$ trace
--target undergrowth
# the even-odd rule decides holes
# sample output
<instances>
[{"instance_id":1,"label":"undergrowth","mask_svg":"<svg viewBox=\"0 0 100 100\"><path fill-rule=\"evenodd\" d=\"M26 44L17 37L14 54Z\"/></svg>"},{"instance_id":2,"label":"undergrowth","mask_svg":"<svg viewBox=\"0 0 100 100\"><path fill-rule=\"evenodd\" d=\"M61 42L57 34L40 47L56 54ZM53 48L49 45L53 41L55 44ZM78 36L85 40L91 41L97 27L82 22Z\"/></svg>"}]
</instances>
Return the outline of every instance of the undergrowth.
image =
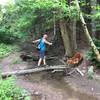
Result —
<instances>
[{"instance_id":1,"label":"undergrowth","mask_svg":"<svg viewBox=\"0 0 100 100\"><path fill-rule=\"evenodd\" d=\"M0 100L30 100L30 98L27 94L29 93L27 91L21 88L16 85L16 81L14 77L12 77L5 79L5 80L1 78L0 81ZM25 96L26 95L28 96Z\"/></svg>"},{"instance_id":2,"label":"undergrowth","mask_svg":"<svg viewBox=\"0 0 100 100\"><path fill-rule=\"evenodd\" d=\"M91 61L92 65L97 66L95 67L100 68L100 62L97 61L96 56L92 48L87 52L87 53L86 55L87 59ZM100 40L94 39L93 40L98 50L100 51Z\"/></svg>"},{"instance_id":3,"label":"undergrowth","mask_svg":"<svg viewBox=\"0 0 100 100\"><path fill-rule=\"evenodd\" d=\"M13 52L19 49L18 48L16 45L7 44L1 43L0 46L0 59L5 57L9 55Z\"/></svg>"}]
</instances>

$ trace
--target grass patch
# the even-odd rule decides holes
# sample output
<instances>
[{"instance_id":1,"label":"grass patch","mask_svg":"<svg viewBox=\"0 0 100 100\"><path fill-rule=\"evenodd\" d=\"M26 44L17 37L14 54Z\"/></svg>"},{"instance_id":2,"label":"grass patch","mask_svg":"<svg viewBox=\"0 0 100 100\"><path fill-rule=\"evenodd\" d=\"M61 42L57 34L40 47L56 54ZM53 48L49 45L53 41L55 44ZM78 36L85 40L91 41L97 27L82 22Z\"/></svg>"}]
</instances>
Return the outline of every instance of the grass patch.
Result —
<instances>
[{"instance_id":1,"label":"grass patch","mask_svg":"<svg viewBox=\"0 0 100 100\"><path fill-rule=\"evenodd\" d=\"M0 59L5 57L9 55L11 53L18 50L18 47L16 45L12 45L1 43L0 46Z\"/></svg>"},{"instance_id":2,"label":"grass patch","mask_svg":"<svg viewBox=\"0 0 100 100\"><path fill-rule=\"evenodd\" d=\"M27 94L29 93L27 91L22 88L20 88L20 87L16 85L16 81L14 77L9 77L11 78L8 78L4 80L1 78L0 81L0 100L31 100L29 96ZM24 99L22 98L25 97ZM27 96L25 96L26 94Z\"/></svg>"}]
</instances>

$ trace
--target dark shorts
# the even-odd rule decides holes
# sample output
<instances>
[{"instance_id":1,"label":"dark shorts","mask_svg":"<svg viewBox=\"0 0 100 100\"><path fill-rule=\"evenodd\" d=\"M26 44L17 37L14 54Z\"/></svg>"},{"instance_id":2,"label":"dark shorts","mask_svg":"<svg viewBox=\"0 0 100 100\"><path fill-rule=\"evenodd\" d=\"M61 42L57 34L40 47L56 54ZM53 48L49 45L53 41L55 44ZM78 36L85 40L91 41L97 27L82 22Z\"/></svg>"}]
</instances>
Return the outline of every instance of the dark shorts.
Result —
<instances>
[{"instance_id":1,"label":"dark shorts","mask_svg":"<svg viewBox=\"0 0 100 100\"><path fill-rule=\"evenodd\" d=\"M41 50L39 52L40 58L44 58L45 54L45 51Z\"/></svg>"}]
</instances>

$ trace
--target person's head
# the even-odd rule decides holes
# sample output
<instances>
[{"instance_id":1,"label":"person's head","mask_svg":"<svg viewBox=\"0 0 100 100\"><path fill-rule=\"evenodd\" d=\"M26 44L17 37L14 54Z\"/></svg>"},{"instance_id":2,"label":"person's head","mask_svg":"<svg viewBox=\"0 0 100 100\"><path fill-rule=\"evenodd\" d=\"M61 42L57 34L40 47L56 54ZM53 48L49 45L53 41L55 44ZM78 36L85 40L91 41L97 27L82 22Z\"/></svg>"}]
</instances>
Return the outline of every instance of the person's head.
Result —
<instances>
[{"instance_id":1,"label":"person's head","mask_svg":"<svg viewBox=\"0 0 100 100\"><path fill-rule=\"evenodd\" d=\"M43 37L45 39L49 36L46 34L44 34Z\"/></svg>"}]
</instances>

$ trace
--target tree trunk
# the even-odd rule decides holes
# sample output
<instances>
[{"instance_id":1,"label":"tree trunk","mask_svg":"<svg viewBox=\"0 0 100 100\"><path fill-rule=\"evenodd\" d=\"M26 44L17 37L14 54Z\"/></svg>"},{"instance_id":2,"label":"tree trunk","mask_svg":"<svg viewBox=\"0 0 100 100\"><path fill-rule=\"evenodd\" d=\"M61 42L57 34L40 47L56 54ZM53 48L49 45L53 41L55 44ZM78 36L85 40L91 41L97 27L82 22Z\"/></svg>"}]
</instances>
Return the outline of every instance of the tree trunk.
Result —
<instances>
[{"instance_id":1,"label":"tree trunk","mask_svg":"<svg viewBox=\"0 0 100 100\"><path fill-rule=\"evenodd\" d=\"M73 25L69 25L71 26L70 29L72 29L72 35L73 37L72 38L73 44L72 44L75 50L77 49L77 45L76 38L76 20L72 20L71 23Z\"/></svg>"},{"instance_id":2,"label":"tree trunk","mask_svg":"<svg viewBox=\"0 0 100 100\"><path fill-rule=\"evenodd\" d=\"M80 9L80 7L78 1L79 0L75 0L77 8L77 9L80 13L80 18L83 25L82 25L84 29L86 35L91 47L93 48L95 54L98 61L100 62L100 55L98 50L91 37L87 28L84 18Z\"/></svg>"},{"instance_id":3,"label":"tree trunk","mask_svg":"<svg viewBox=\"0 0 100 100\"><path fill-rule=\"evenodd\" d=\"M73 38L72 40L73 36L72 37L73 33L72 35L71 31L69 27L69 25L67 25L65 20L63 19L64 20L60 20L60 26L61 34L62 36L65 49L65 54L70 57L74 54L75 50L73 45L74 43Z\"/></svg>"}]
</instances>

